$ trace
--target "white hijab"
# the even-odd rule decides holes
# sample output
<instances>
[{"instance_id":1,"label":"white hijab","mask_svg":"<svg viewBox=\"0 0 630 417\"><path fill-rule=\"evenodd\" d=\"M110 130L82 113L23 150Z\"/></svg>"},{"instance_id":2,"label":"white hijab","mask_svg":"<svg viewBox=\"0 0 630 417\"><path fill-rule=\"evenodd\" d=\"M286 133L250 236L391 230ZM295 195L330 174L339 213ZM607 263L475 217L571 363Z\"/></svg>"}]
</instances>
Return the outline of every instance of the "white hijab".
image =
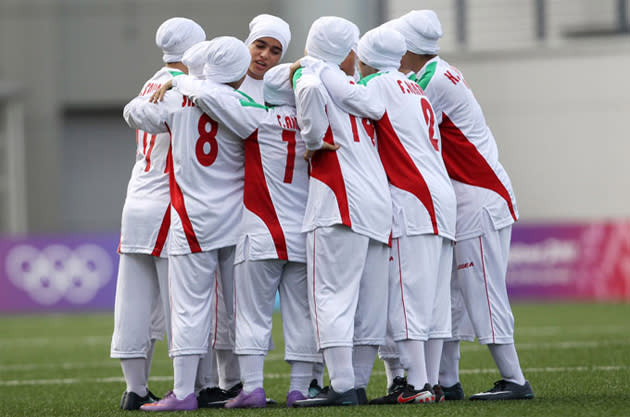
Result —
<instances>
[{"instance_id":1,"label":"white hijab","mask_svg":"<svg viewBox=\"0 0 630 417\"><path fill-rule=\"evenodd\" d=\"M180 62L185 51L193 45L197 43L205 40L206 36L205 32L199 24L190 19L178 17L174 17L163 22L158 29L156 33L156 44L163 52L163 61L166 63Z\"/></svg>"},{"instance_id":2,"label":"white hijab","mask_svg":"<svg viewBox=\"0 0 630 417\"><path fill-rule=\"evenodd\" d=\"M405 39L402 34L395 30L385 26L380 26L365 33L361 38L358 45L358 57L364 63L380 71L397 71L400 66L401 59L407 50Z\"/></svg>"},{"instance_id":3,"label":"white hijab","mask_svg":"<svg viewBox=\"0 0 630 417\"><path fill-rule=\"evenodd\" d=\"M226 36L223 36L212 39L207 46L207 58L204 73L206 78L218 83L228 83L240 80L246 73L251 61L251 56L248 49L243 42L234 37Z\"/></svg>"},{"instance_id":4,"label":"white hijab","mask_svg":"<svg viewBox=\"0 0 630 417\"><path fill-rule=\"evenodd\" d=\"M359 38L359 29L355 24L343 18L331 16L325 16L319 18L313 22L308 34L306 44L306 49L308 55L321 60L339 65L343 62L352 49L356 51Z\"/></svg>"},{"instance_id":5,"label":"white hijab","mask_svg":"<svg viewBox=\"0 0 630 417\"><path fill-rule=\"evenodd\" d=\"M248 37L245 42L247 46L251 45L255 40L265 37L270 37L276 39L282 46L282 51L281 58L283 57L287 49L291 39L291 33L289 25L287 22L280 18L269 14L261 14L252 19L249 25L250 32Z\"/></svg>"}]
</instances>

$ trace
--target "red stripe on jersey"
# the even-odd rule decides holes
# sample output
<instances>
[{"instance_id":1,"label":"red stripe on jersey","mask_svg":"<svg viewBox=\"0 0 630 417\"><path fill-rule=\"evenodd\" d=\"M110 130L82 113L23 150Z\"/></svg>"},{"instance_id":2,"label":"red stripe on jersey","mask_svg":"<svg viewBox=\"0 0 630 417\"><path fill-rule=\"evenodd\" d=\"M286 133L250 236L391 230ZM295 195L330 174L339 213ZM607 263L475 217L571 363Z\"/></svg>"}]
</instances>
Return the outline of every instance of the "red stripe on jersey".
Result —
<instances>
[{"instance_id":1,"label":"red stripe on jersey","mask_svg":"<svg viewBox=\"0 0 630 417\"><path fill-rule=\"evenodd\" d=\"M198 242L191 222L186 211L183 194L175 178L174 169L169 169L169 187L172 207L176 210L180 217L188 243L192 253L201 252L201 248ZM171 146L169 147L167 158L167 166L173 167L172 152ZM166 125L167 128L172 141L172 134L168 125Z\"/></svg>"},{"instance_id":2,"label":"red stripe on jersey","mask_svg":"<svg viewBox=\"0 0 630 417\"><path fill-rule=\"evenodd\" d=\"M451 179L470 185L485 188L498 193L507 203L512 217L516 222L517 218L514 210L511 198L508 191L485 159L477 149L465 136L457 126L448 118L446 114L443 114L443 119L440 125L440 131L442 138L442 153L446 168Z\"/></svg>"},{"instance_id":3,"label":"red stripe on jersey","mask_svg":"<svg viewBox=\"0 0 630 417\"><path fill-rule=\"evenodd\" d=\"M149 172L151 165L151 154L154 147L157 135L154 134L150 136L150 143L148 151L145 158L146 162L145 172Z\"/></svg>"},{"instance_id":4,"label":"red stripe on jersey","mask_svg":"<svg viewBox=\"0 0 630 417\"><path fill-rule=\"evenodd\" d=\"M346 227L351 227L351 221L349 211L347 195L345 185L338 158L337 151L317 151L313 156L311 160L311 165L310 176L321 181L331 188L336 198L342 222ZM327 143L334 144L331 127L329 126L323 139Z\"/></svg>"},{"instance_id":5,"label":"red stripe on jersey","mask_svg":"<svg viewBox=\"0 0 630 417\"><path fill-rule=\"evenodd\" d=\"M170 211L171 205L169 204L165 212L158 234L157 238L156 243L152 252L152 256L160 256L167 238L170 225Z\"/></svg>"},{"instance_id":6,"label":"red stripe on jersey","mask_svg":"<svg viewBox=\"0 0 630 417\"><path fill-rule=\"evenodd\" d=\"M259 144L257 136L258 132L257 130L245 140L245 163L244 186L244 203L245 207L260 218L266 225L273 239L277 254L279 259L284 260L288 260L287 246L284 234L276 212L264 174Z\"/></svg>"},{"instance_id":7,"label":"red stripe on jersey","mask_svg":"<svg viewBox=\"0 0 630 417\"><path fill-rule=\"evenodd\" d=\"M382 118L376 123L376 127L378 138L378 151L389 181L392 185L413 195L422 203L427 210L430 216L434 234L438 235L438 230L437 221L434 204L428 187L421 173L407 152L397 135L389 119L386 111Z\"/></svg>"}]
</instances>

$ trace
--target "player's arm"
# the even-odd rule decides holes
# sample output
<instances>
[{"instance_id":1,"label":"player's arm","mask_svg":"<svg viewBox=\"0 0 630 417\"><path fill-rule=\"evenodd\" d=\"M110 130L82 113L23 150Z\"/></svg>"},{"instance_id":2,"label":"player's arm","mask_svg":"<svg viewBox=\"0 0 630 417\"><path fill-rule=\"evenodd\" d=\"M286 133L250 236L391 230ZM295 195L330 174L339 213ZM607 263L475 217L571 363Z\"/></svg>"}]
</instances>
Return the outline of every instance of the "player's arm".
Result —
<instances>
[{"instance_id":1,"label":"player's arm","mask_svg":"<svg viewBox=\"0 0 630 417\"><path fill-rule=\"evenodd\" d=\"M177 98L175 93L168 93L165 97L164 101L157 103L151 103L146 96L137 97L130 101L125 107L123 111L123 116L128 125L133 128L142 130L152 134L167 132L168 130L165 123L167 120L169 107L173 105Z\"/></svg>"},{"instance_id":2,"label":"player's arm","mask_svg":"<svg viewBox=\"0 0 630 417\"><path fill-rule=\"evenodd\" d=\"M385 112L385 108L381 100L379 99L375 89L359 84L351 83L343 72L330 67L325 67L320 74L320 79L333 100L342 110L356 116L375 120L379 120Z\"/></svg>"},{"instance_id":3,"label":"player's arm","mask_svg":"<svg viewBox=\"0 0 630 417\"><path fill-rule=\"evenodd\" d=\"M326 151L334 151L340 148L338 144L324 142L323 138L329 126L329 122L326 112L326 98L322 90L317 85L309 85L308 81L302 82L298 80L295 92L296 98L297 119L300 126L301 135L307 149L304 158L307 160L311 158L314 153L319 150Z\"/></svg>"},{"instance_id":4,"label":"player's arm","mask_svg":"<svg viewBox=\"0 0 630 417\"><path fill-rule=\"evenodd\" d=\"M226 86L222 86L217 88L198 91L199 92L188 91L189 96L198 107L205 113L225 126L238 136L244 139L250 136L261 124L267 113L267 108L263 105L257 103L248 99L236 91Z\"/></svg>"}]
</instances>

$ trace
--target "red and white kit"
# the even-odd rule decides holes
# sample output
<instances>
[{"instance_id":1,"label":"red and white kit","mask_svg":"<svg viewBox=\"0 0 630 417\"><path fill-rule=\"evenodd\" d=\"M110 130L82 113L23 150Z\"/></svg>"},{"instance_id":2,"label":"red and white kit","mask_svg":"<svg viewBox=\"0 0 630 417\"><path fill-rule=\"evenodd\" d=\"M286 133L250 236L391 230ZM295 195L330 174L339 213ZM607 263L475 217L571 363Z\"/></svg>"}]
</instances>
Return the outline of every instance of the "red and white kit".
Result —
<instances>
[{"instance_id":1,"label":"red and white kit","mask_svg":"<svg viewBox=\"0 0 630 417\"><path fill-rule=\"evenodd\" d=\"M152 339L162 339L165 329L170 342L170 326L168 294L168 265L166 244L170 226L170 201L167 165L167 157L170 146L170 138L167 133L151 134L139 129L136 132L136 159L128 186L121 222L121 239L119 249L121 255L116 292L114 333L112 341L111 356L119 358L145 356ZM164 67L158 71L145 83L140 92L139 97L148 97L162 85L183 72Z\"/></svg>"},{"instance_id":2,"label":"red and white kit","mask_svg":"<svg viewBox=\"0 0 630 417\"><path fill-rule=\"evenodd\" d=\"M375 123L379 153L389 180L393 204L393 239L390 259L389 328L395 340L439 338L451 337L450 313L450 279L452 263L452 242L455 236L456 198L441 156L441 142L431 104L417 84L411 82L401 73L392 71L387 73L380 72L361 81L367 90L371 90L385 103L386 111Z\"/></svg>"},{"instance_id":3,"label":"red and white kit","mask_svg":"<svg viewBox=\"0 0 630 417\"><path fill-rule=\"evenodd\" d=\"M481 343L513 343L513 318L507 295L505 280L510 240L511 225L518 219L516 202L509 177L498 160L498 149L494 138L485 120L482 110L460 72L438 56L426 63L416 76L417 81L432 102L442 138L443 158L457 196L457 225L455 253L456 273L476 335Z\"/></svg>"},{"instance_id":4,"label":"red and white kit","mask_svg":"<svg viewBox=\"0 0 630 417\"><path fill-rule=\"evenodd\" d=\"M219 123L203 112L193 103L192 99L177 92L169 92L160 104L156 105L138 100L131 110L132 120L145 130L156 132L167 130L171 133L172 153L169 169L173 209L171 219L172 226L169 249L170 260L169 264L173 313L173 339L171 355L204 354L208 351L211 316L210 301L215 281L220 250L235 245L242 206L244 153L241 138L249 136L257 127L260 119L265 113L264 109L241 105L238 101L227 103L234 105L228 108L234 115L234 125L225 120ZM199 81L210 95L226 91L237 94L231 87L209 81Z\"/></svg>"},{"instance_id":5,"label":"red and white kit","mask_svg":"<svg viewBox=\"0 0 630 417\"><path fill-rule=\"evenodd\" d=\"M341 145L337 151L319 151L311 158L309 192L303 228L307 234L307 257L312 315L320 348L360 345L379 345L384 342L386 305L382 300L387 291L388 244L391 233L392 208L388 182L373 139L363 127L368 121L348 114L335 104L316 73L306 67L296 73L294 80L297 108L302 135L308 149L319 149L323 141ZM377 100L370 102L369 112L375 115L382 114L384 106ZM327 69L348 82L344 73L334 64L322 63Z\"/></svg>"},{"instance_id":6,"label":"red and white kit","mask_svg":"<svg viewBox=\"0 0 630 417\"><path fill-rule=\"evenodd\" d=\"M179 86L205 111L222 122L233 117L232 104L258 108L265 114L257 130L245 139L245 171L244 208L235 258L234 304L236 327L235 353L247 355L254 354L266 354L269 348L273 309L276 291L280 291L285 339L285 358L289 360L310 361L321 361L321 356L317 352L308 310L306 274L305 237L301 229L308 190L308 172L306 163L301 157L305 149L300 135L294 107L280 106L269 109L248 100L248 97L223 94L207 94L185 79Z\"/></svg>"}]
</instances>

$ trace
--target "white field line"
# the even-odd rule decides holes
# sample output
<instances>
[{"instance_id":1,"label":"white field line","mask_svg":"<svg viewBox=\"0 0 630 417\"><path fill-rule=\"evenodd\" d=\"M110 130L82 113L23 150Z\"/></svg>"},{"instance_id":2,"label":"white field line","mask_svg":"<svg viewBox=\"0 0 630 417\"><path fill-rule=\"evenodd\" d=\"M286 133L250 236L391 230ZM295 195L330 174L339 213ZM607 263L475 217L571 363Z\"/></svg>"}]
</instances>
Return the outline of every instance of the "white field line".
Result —
<instances>
[{"instance_id":1,"label":"white field line","mask_svg":"<svg viewBox=\"0 0 630 417\"><path fill-rule=\"evenodd\" d=\"M0 364L0 372L5 371L30 371L54 369L72 370L77 369L89 369L116 368L120 367L119 361L114 359L105 359L105 360L86 362L63 362L59 363L53 362L42 363ZM535 350L539 349L560 350L575 349L598 348L609 346L626 346L630 345L630 340L619 340L607 342L587 341L569 341L554 343L516 343L517 351ZM462 352L480 352L488 350L486 346L475 343L465 343L461 345ZM284 361L284 353L280 351L267 354L266 361ZM170 363L169 359L154 359L153 363Z\"/></svg>"},{"instance_id":2,"label":"white field line","mask_svg":"<svg viewBox=\"0 0 630 417\"><path fill-rule=\"evenodd\" d=\"M123 377L107 377L105 378L75 378L53 379L10 380L0 380L0 386L22 386L45 385L61 385L95 383L124 383ZM629 370L628 366L579 366L577 367L557 367L529 368L523 369L524 373L563 373L580 372L607 371L612 372ZM498 372L496 368L481 368L479 369L464 369L460 370L460 374L492 374ZM290 378L290 373L265 373L265 379L286 379ZM173 376L152 376L150 381L173 381ZM374 371L373 375L383 376L386 374L382 371Z\"/></svg>"},{"instance_id":3,"label":"white field line","mask_svg":"<svg viewBox=\"0 0 630 417\"><path fill-rule=\"evenodd\" d=\"M626 334L630 333L630 325L588 326L572 325L570 326L555 326L521 327L517 326L515 331L516 336L541 337L560 335L586 334L591 335L622 334ZM111 342L111 336L52 337L0 337L0 348L36 347L53 345L57 346L78 345L99 346L104 344L107 345Z\"/></svg>"}]
</instances>

